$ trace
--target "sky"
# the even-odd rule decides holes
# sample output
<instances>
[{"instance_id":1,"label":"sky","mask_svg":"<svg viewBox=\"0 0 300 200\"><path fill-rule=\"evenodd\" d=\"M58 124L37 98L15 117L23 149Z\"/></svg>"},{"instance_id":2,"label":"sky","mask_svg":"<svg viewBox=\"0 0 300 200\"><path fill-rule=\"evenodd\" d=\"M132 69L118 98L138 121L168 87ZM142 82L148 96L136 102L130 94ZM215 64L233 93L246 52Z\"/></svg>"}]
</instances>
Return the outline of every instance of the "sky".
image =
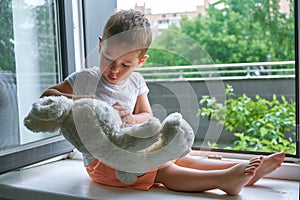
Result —
<instances>
[{"instance_id":1,"label":"sky","mask_svg":"<svg viewBox=\"0 0 300 200\"><path fill-rule=\"evenodd\" d=\"M204 0L153 0L117 0L117 8L118 10L123 9L127 9L134 8L136 3L137 3L138 6L146 5L146 8L151 8L152 14L163 13L181 12L188 11L196 11L196 6L199 5L203 5Z\"/></svg>"}]
</instances>

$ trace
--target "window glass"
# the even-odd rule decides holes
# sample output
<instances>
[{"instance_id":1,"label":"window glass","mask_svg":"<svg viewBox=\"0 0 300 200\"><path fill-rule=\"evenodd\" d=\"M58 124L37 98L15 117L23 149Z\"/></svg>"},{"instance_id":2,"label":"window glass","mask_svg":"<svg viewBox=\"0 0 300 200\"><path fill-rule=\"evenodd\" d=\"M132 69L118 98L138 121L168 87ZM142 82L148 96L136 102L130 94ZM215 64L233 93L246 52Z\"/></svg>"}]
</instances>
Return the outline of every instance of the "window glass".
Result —
<instances>
[{"instance_id":1,"label":"window glass","mask_svg":"<svg viewBox=\"0 0 300 200\"><path fill-rule=\"evenodd\" d=\"M1 137L0 144L0 150L3 150L40 140L57 135L58 133L53 134L33 133L26 129L23 124L23 120L31 108L32 103L36 101L44 90L51 85L55 84L60 80L60 76L58 47L57 22L56 1L52 0L9 0L0 2L0 21L1 25L0 36L0 124L0 133Z\"/></svg>"},{"instance_id":2,"label":"window glass","mask_svg":"<svg viewBox=\"0 0 300 200\"><path fill-rule=\"evenodd\" d=\"M290 155L297 155L296 120L295 44L294 11L294 0L274 0L268 1L252 0L248 1L232 0L207 0L199 1L188 0L180 2L148 0L141 1L135 0L119 1L117 3L118 9L134 9L143 12L151 23L153 32L153 42L151 47L148 51L149 58L143 68L138 69L146 79L150 89L149 98L155 116L162 119L172 112L181 112L183 116L192 126L196 134L195 147L204 148L211 148L252 152L269 152L284 151Z\"/></svg>"}]
</instances>

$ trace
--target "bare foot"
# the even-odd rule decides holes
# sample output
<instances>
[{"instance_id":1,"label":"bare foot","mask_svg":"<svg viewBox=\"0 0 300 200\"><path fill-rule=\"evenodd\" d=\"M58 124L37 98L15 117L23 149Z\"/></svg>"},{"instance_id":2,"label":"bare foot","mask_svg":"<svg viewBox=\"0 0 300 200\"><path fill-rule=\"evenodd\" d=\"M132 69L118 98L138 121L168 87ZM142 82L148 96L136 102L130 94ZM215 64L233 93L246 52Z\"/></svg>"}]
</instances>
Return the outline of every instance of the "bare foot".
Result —
<instances>
[{"instance_id":1,"label":"bare foot","mask_svg":"<svg viewBox=\"0 0 300 200\"><path fill-rule=\"evenodd\" d=\"M239 164L227 169L226 170L225 175L223 179L221 184L220 189L230 195L238 195L241 190L255 175L256 171L260 166L262 161L262 157L252 158L248 163Z\"/></svg>"},{"instance_id":2,"label":"bare foot","mask_svg":"<svg viewBox=\"0 0 300 200\"><path fill-rule=\"evenodd\" d=\"M257 170L255 175L247 184L247 186L251 186L261 178L277 169L279 167L280 167L283 162L285 157L285 153L283 152L279 152L281 153L275 153L265 157L263 157L262 162L260 166Z\"/></svg>"}]
</instances>

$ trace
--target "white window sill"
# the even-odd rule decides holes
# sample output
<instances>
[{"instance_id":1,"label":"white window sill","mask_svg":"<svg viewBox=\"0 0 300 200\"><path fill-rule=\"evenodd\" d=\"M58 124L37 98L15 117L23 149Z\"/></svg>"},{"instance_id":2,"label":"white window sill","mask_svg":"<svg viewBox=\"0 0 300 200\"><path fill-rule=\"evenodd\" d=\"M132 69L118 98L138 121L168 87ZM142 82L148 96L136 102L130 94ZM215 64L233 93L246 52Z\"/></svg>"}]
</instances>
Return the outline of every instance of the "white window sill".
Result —
<instances>
[{"instance_id":1,"label":"white window sill","mask_svg":"<svg viewBox=\"0 0 300 200\"><path fill-rule=\"evenodd\" d=\"M62 199L66 200L71 199L132 199L130 200L139 199L148 200L159 199L175 200L208 199L245 199L249 200L266 199L278 200L287 199L298 199L299 195L299 181L293 181L265 178L257 182L255 186L243 188L239 196L235 197L225 195L225 193L219 190L212 190L205 193L185 193L170 191L163 188L155 188L147 192L135 190L109 187L97 184L91 181L86 172L81 159L67 159L25 169L24 170L11 172L0 176L0 199L37 199Z\"/></svg>"}]
</instances>

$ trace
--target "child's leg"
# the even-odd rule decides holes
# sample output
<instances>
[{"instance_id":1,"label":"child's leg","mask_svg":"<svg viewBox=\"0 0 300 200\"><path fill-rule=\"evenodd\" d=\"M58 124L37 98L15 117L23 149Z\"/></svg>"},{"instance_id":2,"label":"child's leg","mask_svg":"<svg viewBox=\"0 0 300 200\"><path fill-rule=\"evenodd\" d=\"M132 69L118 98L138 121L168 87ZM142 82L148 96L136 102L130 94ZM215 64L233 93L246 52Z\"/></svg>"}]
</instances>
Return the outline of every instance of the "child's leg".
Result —
<instances>
[{"instance_id":1,"label":"child's leg","mask_svg":"<svg viewBox=\"0 0 300 200\"><path fill-rule=\"evenodd\" d=\"M164 184L168 189L179 191L194 192L200 192L209 190L214 189L220 189L227 193L231 195L236 195L240 192L242 188L255 174L256 170L260 165L261 161L260 158L254 158L247 163L239 164L234 166L227 169L219 170L209 170L211 171L193 169L180 166L173 164L166 165L162 167L158 170L156 178L156 182Z\"/></svg>"},{"instance_id":2,"label":"child's leg","mask_svg":"<svg viewBox=\"0 0 300 200\"><path fill-rule=\"evenodd\" d=\"M240 163L221 160L212 159L208 159L198 156L193 156L190 154L187 155L176 160L176 164L180 166L190 168L202 170L217 170L226 169L231 167L237 164L241 164Z\"/></svg>"},{"instance_id":3,"label":"child's leg","mask_svg":"<svg viewBox=\"0 0 300 200\"><path fill-rule=\"evenodd\" d=\"M192 152L191 154L181 158L176 161L176 164L185 167L197 169L202 170L215 170L226 169L235 165L240 164L240 162L232 162L220 160L209 159L205 159L198 156L196 156L198 152ZM275 153L268 156L261 156L262 162L261 166L257 169L255 176L247 183L247 186L251 186L261 178L277 169L279 167L280 167L283 162L285 157L285 153L283 152L278 152L280 153Z\"/></svg>"}]
</instances>

